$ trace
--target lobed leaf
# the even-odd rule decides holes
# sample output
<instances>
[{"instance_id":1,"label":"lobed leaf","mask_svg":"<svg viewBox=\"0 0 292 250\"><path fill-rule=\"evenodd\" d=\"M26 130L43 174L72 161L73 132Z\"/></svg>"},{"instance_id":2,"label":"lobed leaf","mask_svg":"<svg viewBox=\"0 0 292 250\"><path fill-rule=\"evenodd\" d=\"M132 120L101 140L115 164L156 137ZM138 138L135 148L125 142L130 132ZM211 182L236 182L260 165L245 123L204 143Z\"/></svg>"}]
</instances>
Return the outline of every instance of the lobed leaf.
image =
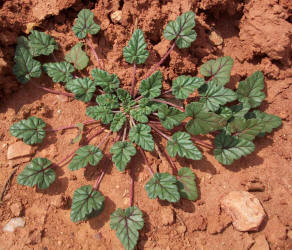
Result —
<instances>
[{"instance_id":1,"label":"lobed leaf","mask_svg":"<svg viewBox=\"0 0 292 250\"><path fill-rule=\"evenodd\" d=\"M195 13L191 11L189 11L176 18L176 20L174 21L170 21L167 25L163 32L164 37L168 40L173 40L174 38L176 43L179 48L186 48L190 47L191 43L196 40L197 35L194 29L195 25Z\"/></svg>"},{"instance_id":2,"label":"lobed leaf","mask_svg":"<svg viewBox=\"0 0 292 250\"><path fill-rule=\"evenodd\" d=\"M124 210L120 208L118 208L115 212L111 214L110 219L110 225L111 229L116 230L116 234L117 236L120 240L126 250L133 250L135 247L137 243L139 237L139 233L138 231L142 229L144 225L144 221L142 215L143 215L139 208L132 206L133 207L129 207Z\"/></svg>"},{"instance_id":3,"label":"lobed leaf","mask_svg":"<svg viewBox=\"0 0 292 250\"><path fill-rule=\"evenodd\" d=\"M89 59L86 53L82 49L83 44L81 43L77 43L65 56L65 60L70 63L72 63L77 70L82 70L87 67L89 60Z\"/></svg>"},{"instance_id":4,"label":"lobed leaf","mask_svg":"<svg viewBox=\"0 0 292 250\"><path fill-rule=\"evenodd\" d=\"M54 170L50 168L51 164L52 164L51 161L45 158L34 158L25 168L18 176L17 179L18 184L19 184L32 187L36 185L41 189L45 189L49 187L55 180L56 176L56 174Z\"/></svg>"},{"instance_id":5,"label":"lobed leaf","mask_svg":"<svg viewBox=\"0 0 292 250\"><path fill-rule=\"evenodd\" d=\"M148 151L153 151L154 149L154 143L153 138L150 132L151 132L151 127L147 125L143 124L137 124L137 125L131 128L129 133L129 137L131 141L142 147L144 149Z\"/></svg>"},{"instance_id":6,"label":"lobed leaf","mask_svg":"<svg viewBox=\"0 0 292 250\"><path fill-rule=\"evenodd\" d=\"M137 121L143 123L147 123L149 119L148 120L148 116L151 112L152 111L150 107L146 106L144 107L140 107L136 109L132 109L130 112L130 115Z\"/></svg>"},{"instance_id":7,"label":"lobed leaf","mask_svg":"<svg viewBox=\"0 0 292 250\"><path fill-rule=\"evenodd\" d=\"M113 120L114 116L114 115L112 112L108 107L104 106L89 106L91 107L87 107L86 111L86 115L96 120L102 120L100 121L104 124L108 124Z\"/></svg>"},{"instance_id":8,"label":"lobed leaf","mask_svg":"<svg viewBox=\"0 0 292 250\"><path fill-rule=\"evenodd\" d=\"M85 220L93 214L93 213L101 211L103 208L104 200L104 196L99 192L95 190L93 190L91 186L87 185L79 188L74 191L70 216L72 221L75 222Z\"/></svg>"},{"instance_id":9,"label":"lobed leaf","mask_svg":"<svg viewBox=\"0 0 292 250\"><path fill-rule=\"evenodd\" d=\"M94 82L99 86L106 92L104 93L112 93L119 87L120 81L117 75L115 74L110 74L107 72L100 69L94 68L91 72L92 77L94 78Z\"/></svg>"},{"instance_id":10,"label":"lobed leaf","mask_svg":"<svg viewBox=\"0 0 292 250\"><path fill-rule=\"evenodd\" d=\"M236 160L240 158L253 152L255 148L255 145L250 141L244 139L240 139L236 137L222 133L219 133L215 138L215 142L214 140L215 145L214 154L216 159L221 163L225 165L230 165Z\"/></svg>"},{"instance_id":11,"label":"lobed leaf","mask_svg":"<svg viewBox=\"0 0 292 250\"><path fill-rule=\"evenodd\" d=\"M80 78L74 79L68 82L65 87L75 95L75 98L84 102L88 102L91 100L94 93L96 89L96 87L94 83L90 78L86 77L87 78Z\"/></svg>"},{"instance_id":12,"label":"lobed leaf","mask_svg":"<svg viewBox=\"0 0 292 250\"><path fill-rule=\"evenodd\" d=\"M92 35L94 35L98 33L100 29L100 27L99 25L95 23L93 19L94 15L89 9L83 9L78 13L78 17L72 29L75 35L80 39L82 39L86 37L88 33Z\"/></svg>"},{"instance_id":13,"label":"lobed leaf","mask_svg":"<svg viewBox=\"0 0 292 250\"><path fill-rule=\"evenodd\" d=\"M253 112L258 120L259 118L263 124L263 129L262 127L261 133L271 133L273 129L280 127L282 123L282 121L280 117L274 115L259 111L260 110L254 110Z\"/></svg>"},{"instance_id":14,"label":"lobed leaf","mask_svg":"<svg viewBox=\"0 0 292 250\"><path fill-rule=\"evenodd\" d=\"M53 82L67 82L73 79L72 73L74 70L73 66L70 63L66 62L57 62L55 63L47 63L43 65L44 71L52 78Z\"/></svg>"},{"instance_id":15,"label":"lobed leaf","mask_svg":"<svg viewBox=\"0 0 292 250\"><path fill-rule=\"evenodd\" d=\"M243 102L236 105L231 106L230 108L232 112L232 116L236 118L237 117L243 117L247 114L251 107L249 103L246 101Z\"/></svg>"},{"instance_id":16,"label":"lobed leaf","mask_svg":"<svg viewBox=\"0 0 292 250\"><path fill-rule=\"evenodd\" d=\"M173 134L171 138L173 140L168 140L167 145L167 150L169 154L171 157L175 157L177 154L181 157L183 157L194 160L201 160L202 158L202 154L198 149L193 143L191 140L191 136L188 133L184 132L177 132Z\"/></svg>"},{"instance_id":17,"label":"lobed leaf","mask_svg":"<svg viewBox=\"0 0 292 250\"><path fill-rule=\"evenodd\" d=\"M237 90L238 100L241 102L248 102L252 108L258 107L265 98L266 97L264 92L261 91L264 89L264 77L262 72L258 71L254 73L245 80L240 82Z\"/></svg>"},{"instance_id":18,"label":"lobed leaf","mask_svg":"<svg viewBox=\"0 0 292 250\"><path fill-rule=\"evenodd\" d=\"M144 80L142 80L139 89L139 93L143 96L147 98L152 99L156 97L160 96L161 92L162 82L162 73L159 71L157 71L154 73L148 78Z\"/></svg>"},{"instance_id":19,"label":"lobed leaf","mask_svg":"<svg viewBox=\"0 0 292 250\"><path fill-rule=\"evenodd\" d=\"M192 117L192 119L187 123L186 127L187 131L194 135L203 134L207 134L207 133L215 131L222 128L225 124L226 123L225 118L212 112L208 112L208 111L204 106L204 104L196 102L194 102L189 104L186 108L186 112L188 116Z\"/></svg>"},{"instance_id":20,"label":"lobed leaf","mask_svg":"<svg viewBox=\"0 0 292 250\"><path fill-rule=\"evenodd\" d=\"M18 47L16 50L14 60L15 64L13 67L13 72L19 82L23 84L27 83L31 78L32 77L36 77L36 78L40 77L41 73L42 73L41 69L41 65L39 61L33 59L30 53L26 48L22 47Z\"/></svg>"},{"instance_id":21,"label":"lobed leaf","mask_svg":"<svg viewBox=\"0 0 292 250\"><path fill-rule=\"evenodd\" d=\"M168 173L155 173L153 177L146 183L145 188L147 192L150 199L154 199L158 197L158 198L162 200L166 200L170 202L176 202L180 200L180 195L178 191L177 182L176 178Z\"/></svg>"},{"instance_id":22,"label":"lobed leaf","mask_svg":"<svg viewBox=\"0 0 292 250\"><path fill-rule=\"evenodd\" d=\"M23 140L24 143L29 144L34 144L41 143L45 137L46 133L44 129L43 129L46 125L46 124L42 119L32 116L28 118L29 119L18 121L20 122L15 123L10 127L10 131L11 135Z\"/></svg>"},{"instance_id":23,"label":"lobed leaf","mask_svg":"<svg viewBox=\"0 0 292 250\"><path fill-rule=\"evenodd\" d=\"M125 115L124 114L120 112L120 113L115 114L115 115L111 123L110 130L114 132L116 132L120 131L120 130L123 126L127 119Z\"/></svg>"},{"instance_id":24,"label":"lobed leaf","mask_svg":"<svg viewBox=\"0 0 292 250\"><path fill-rule=\"evenodd\" d=\"M130 161L132 156L133 156L136 154L136 150L133 144L129 142L125 141L118 141L111 147L110 152L113 156L112 155L112 160L115 164L118 170L122 172L123 171L124 171L127 165Z\"/></svg>"},{"instance_id":25,"label":"lobed leaf","mask_svg":"<svg viewBox=\"0 0 292 250\"><path fill-rule=\"evenodd\" d=\"M128 46L123 47L123 55L126 61L129 63L141 64L145 62L149 55L149 52L146 50L147 46L145 42L143 32L141 29L136 29L138 30L135 30L130 40L129 41Z\"/></svg>"},{"instance_id":26,"label":"lobed leaf","mask_svg":"<svg viewBox=\"0 0 292 250\"><path fill-rule=\"evenodd\" d=\"M86 167L89 163L92 166L96 166L100 161L103 157L103 155L100 149L97 147L93 145L87 145L80 148L76 151L75 155L68 166L70 170L74 171L75 170Z\"/></svg>"},{"instance_id":27,"label":"lobed leaf","mask_svg":"<svg viewBox=\"0 0 292 250\"><path fill-rule=\"evenodd\" d=\"M98 95L96 98L96 102L101 106L105 106L109 108L110 109L116 109L120 107L118 99L116 95L112 94L101 94L103 95Z\"/></svg>"},{"instance_id":28,"label":"lobed leaf","mask_svg":"<svg viewBox=\"0 0 292 250\"><path fill-rule=\"evenodd\" d=\"M210 60L203 64L200 69L200 73L204 76L207 77L211 77L212 81L213 81L218 85L224 86L224 85L230 81L230 74L233 64L234 63L232 58L228 56L224 57L218 58L215 60Z\"/></svg>"},{"instance_id":29,"label":"lobed leaf","mask_svg":"<svg viewBox=\"0 0 292 250\"><path fill-rule=\"evenodd\" d=\"M169 107L165 104L161 104L158 108L158 116L163 126L164 127L169 130L173 129L174 127L178 125L186 118L186 114L183 112L173 107Z\"/></svg>"},{"instance_id":30,"label":"lobed leaf","mask_svg":"<svg viewBox=\"0 0 292 250\"><path fill-rule=\"evenodd\" d=\"M129 92L121 88L120 88L118 89L117 90L117 94L118 98L122 103L123 108L125 109L125 112L128 112L130 108L131 107L135 105L136 103L136 101L134 100L132 100L132 98Z\"/></svg>"},{"instance_id":31,"label":"lobed leaf","mask_svg":"<svg viewBox=\"0 0 292 250\"><path fill-rule=\"evenodd\" d=\"M182 75L178 77L172 81L172 94L178 99L184 99L188 98L190 94L194 92L196 88L197 89L199 88L205 83L204 79L198 77L194 77Z\"/></svg>"},{"instance_id":32,"label":"lobed leaf","mask_svg":"<svg viewBox=\"0 0 292 250\"><path fill-rule=\"evenodd\" d=\"M220 107L220 105L224 105L228 102L231 102L237 99L237 96L235 92L234 92L230 89L225 88L212 80L207 84L203 86L199 89L200 97L200 103L203 103L205 107L214 112L218 110Z\"/></svg>"},{"instance_id":33,"label":"lobed leaf","mask_svg":"<svg viewBox=\"0 0 292 250\"><path fill-rule=\"evenodd\" d=\"M196 184L195 180L196 176L195 175L190 168L184 167L178 170L178 189L181 196L181 197L189 200L194 201L198 199L198 193Z\"/></svg>"}]
</instances>

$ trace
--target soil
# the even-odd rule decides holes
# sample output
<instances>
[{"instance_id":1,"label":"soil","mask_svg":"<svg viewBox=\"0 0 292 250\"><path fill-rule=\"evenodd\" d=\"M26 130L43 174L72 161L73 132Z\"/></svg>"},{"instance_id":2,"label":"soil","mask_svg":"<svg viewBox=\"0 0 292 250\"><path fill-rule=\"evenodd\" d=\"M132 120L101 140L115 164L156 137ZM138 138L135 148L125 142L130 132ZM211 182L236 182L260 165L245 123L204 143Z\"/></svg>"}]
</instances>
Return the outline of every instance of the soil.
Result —
<instances>
[{"instance_id":1,"label":"soil","mask_svg":"<svg viewBox=\"0 0 292 250\"><path fill-rule=\"evenodd\" d=\"M126 89L131 81L132 68L122 58L122 48L126 45L135 24L144 31L150 55L145 66L138 66L138 79L158 60L170 43L163 39L162 31L168 21L172 20L185 11L192 10L196 13L196 30L199 36L189 49L180 50L176 48L162 67L166 88L174 77L182 74L197 75L199 66L209 59L227 55L232 56L235 62L229 87L234 88L238 82L257 70L264 71L267 97L261 109L269 113L279 115L283 120L282 127L264 138L257 139L255 152L227 167L220 165L208 150L202 148L205 157L200 161L178 160L178 166L190 166L197 176L199 199L195 202L183 200L173 205L148 198L143 186L150 177L139 154L132 161L131 165L135 170L135 204L143 211L145 224L140 236L137 249L254 249L266 249L267 244L273 249L292 249L292 152L291 101L292 91L292 2L288 0L208 0L195 1L187 0L176 1L156 0L101 1L59 0L13 0L0 2L0 91L1 98L0 115L1 161L0 182L2 187L13 170L17 167L16 175L24 168L27 158L10 161L6 159L8 145L16 141L8 132L12 123L32 115L40 117L52 128L64 126L86 120L85 113L86 105L78 101L54 95L34 87L32 83L39 84L61 91L62 85L52 83L47 76L32 80L28 85L20 85L12 74L13 58L17 37L26 33L33 27L51 34L61 46L55 56L61 61L64 55L77 41L71 29L78 11L83 8L91 8L102 30L94 39L97 52L109 72L118 74ZM18 229L13 233L0 233L0 249L123 249L121 244L109 226L109 216L117 207L128 207L130 181L129 172L122 174L106 161L100 164L109 164L107 172L99 188L105 197L105 208L101 215L86 222L74 224L70 220L70 204L73 191L82 185L93 184L99 173L92 167L71 173L66 167L57 170L57 182L47 190L43 191L17 185L15 175L0 207L0 226L4 226L10 219L20 214L26 218L25 227ZM239 232L232 227L230 218L220 210L219 202L223 196L234 190L250 190L260 201L268 217L258 232L250 233ZM70 130L52 134L39 146L35 155L58 161L73 150L77 146L70 143L79 131ZM171 168L164 159L155 154L147 154L153 168L171 172ZM123 12L120 22L111 20L111 14L119 9ZM88 74L81 71L80 76ZM251 188L254 182L257 188ZM97 137L95 144L102 137ZM91 62L95 61L91 54ZM89 69L94 67L92 62Z\"/></svg>"}]
</instances>

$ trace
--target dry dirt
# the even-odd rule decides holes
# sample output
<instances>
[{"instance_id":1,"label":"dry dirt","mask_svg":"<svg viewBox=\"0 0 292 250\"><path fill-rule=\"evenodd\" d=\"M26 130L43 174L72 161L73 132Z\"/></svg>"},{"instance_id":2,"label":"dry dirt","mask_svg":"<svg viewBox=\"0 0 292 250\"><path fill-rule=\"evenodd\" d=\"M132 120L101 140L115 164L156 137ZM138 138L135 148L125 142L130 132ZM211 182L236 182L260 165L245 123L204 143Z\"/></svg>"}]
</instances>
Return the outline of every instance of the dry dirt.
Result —
<instances>
[{"instance_id":1,"label":"dry dirt","mask_svg":"<svg viewBox=\"0 0 292 250\"><path fill-rule=\"evenodd\" d=\"M196 12L196 28L199 37L190 49L175 50L163 66L165 86L169 84L171 79L181 74L197 75L200 64L211 58L226 55L232 56L235 62L229 87L233 87L248 75L257 70L263 70L265 77L267 99L262 106L262 110L278 115L283 119L283 126L272 134L256 140L256 151L247 157L237 161L229 167L222 166L215 160L210 151L205 150L203 160L194 162L180 160L177 164L191 167L196 174L199 187L199 198L195 203L184 200L175 205L148 199L144 187L150 176L144 168L142 158L138 154L131 163L136 170L135 177L135 203L144 213L145 226L140 235L138 249L256 249L266 249L268 243L271 249L292 249L292 152L291 102L292 92L292 4L291 0L203 0L199 1L135 0L120 1L114 0L87 1L71 0L12 0L0 2L0 93L1 97L0 116L1 160L0 183L1 188L15 167L19 167L16 174L25 167L25 160L7 161L7 146L17 140L7 132L12 123L33 114L42 118L53 128L67 125L85 120L85 104L75 100L68 100L35 88L30 83L20 87L12 73L13 57L17 36L22 35L34 24L38 30L45 31L54 36L61 47L56 54L59 61L77 40L71 30L74 19L81 8L88 8L92 10L102 30L94 39L97 52L102 59L107 70L118 75L127 88L131 78L131 67L122 59L122 50L130 36L136 19L137 26L144 31L150 55L145 67L138 67L139 79L151 65L159 60L169 43L162 38L162 31L168 21L172 20L185 11L192 10ZM71 198L74 190L84 184L93 184L98 174L92 167L72 173L65 167L58 170L56 183L45 192L17 185L14 177L2 204L0 204L0 227L4 226L21 209L20 214L26 217L26 226L13 233L0 233L0 249L123 249L109 225L109 216L118 207L128 207L130 178L128 173L122 174L109 164L107 173L99 188L105 196L105 208L101 215L86 222L75 224L70 221L70 210ZM219 202L222 196L232 191L250 189L253 184L261 187L259 192L251 192L261 201L268 218L257 233L244 233L236 231L230 223L230 219L220 211ZM76 135L78 131L71 130L63 133L51 134L39 147L35 156L44 156L57 161L73 150L76 146L69 143ZM152 167L165 171L171 171L170 167L156 155L148 154ZM47 76L31 81L56 89L64 89L60 84L53 85ZM120 23L115 23L110 19L111 13L117 10L123 11Z\"/></svg>"}]
</instances>

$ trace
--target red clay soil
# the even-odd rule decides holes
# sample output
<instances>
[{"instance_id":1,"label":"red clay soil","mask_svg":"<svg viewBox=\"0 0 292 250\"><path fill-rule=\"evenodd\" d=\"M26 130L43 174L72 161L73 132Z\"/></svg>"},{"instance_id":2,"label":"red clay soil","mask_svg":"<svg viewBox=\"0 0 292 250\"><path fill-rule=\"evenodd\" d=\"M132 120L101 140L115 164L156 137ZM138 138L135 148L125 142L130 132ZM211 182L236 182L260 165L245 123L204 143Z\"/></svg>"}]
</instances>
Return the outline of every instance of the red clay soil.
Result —
<instances>
[{"instance_id":1,"label":"red clay soil","mask_svg":"<svg viewBox=\"0 0 292 250\"><path fill-rule=\"evenodd\" d=\"M195 1L187 0L175 1L159 0L98 1L60 0L13 0L0 2L0 89L1 95L0 118L0 163L0 187L2 187L13 170L18 167L17 174L23 169L29 159L7 161L7 146L16 141L8 131L12 123L32 115L40 117L53 128L64 126L86 120L84 103L47 93L34 87L32 83L39 84L58 90L63 89L61 85L53 84L47 76L32 80L29 84L20 86L12 74L13 58L17 36L25 34L33 26L54 36L61 47L56 54L59 61L78 39L74 35L71 28L78 11L83 8L91 8L102 30L94 39L97 52L104 62L106 70L119 76L124 86L129 87L132 71L122 56L122 49L126 44L136 23L144 32L150 55L145 66L138 67L138 79L155 63L169 46L169 42L164 40L162 33L166 23L186 11L193 10L196 14L196 28L198 38L189 49L180 50L176 49L162 67L166 87L174 77L183 74L197 75L199 66L208 59L229 54L235 61L229 86L234 88L238 82L257 70L264 71L267 98L261 108L269 113L279 115L283 120L283 126L267 137L256 139L256 151L228 167L223 166L216 161L210 151L203 149L205 157L200 161L179 160L179 166L190 166L196 174L199 187L199 198L195 203L183 200L173 205L148 198L144 186L150 176L146 170L142 159L138 154L131 164L135 169L135 203L144 213L145 226L141 232L137 249L268 249L263 246L268 243L271 249L292 249L292 128L291 124L292 114L291 104L292 92L292 2L288 0L208 0ZM109 226L109 216L117 207L128 207L130 179L128 172L121 174L110 164L100 187L105 197L105 208L101 215L86 222L75 224L70 221L70 204L73 191L82 185L93 184L98 174L93 167L73 172L64 167L57 170L57 181L48 190L42 191L18 185L14 177L0 207L0 226L4 226L16 214L15 207L20 206L26 219L25 227L17 229L14 233L0 232L0 249L123 249L121 244ZM250 189L250 185L261 186L260 191L252 193L261 201L268 218L257 233L245 233L236 231L231 224L231 219L222 213L219 204L220 199L230 191ZM58 161L75 148L70 141L77 135L77 130L70 130L63 133L51 134L38 148L35 155ZM147 154L153 169L172 172L166 160L155 155ZM115 24L109 16L117 10L122 10L122 20Z\"/></svg>"}]
</instances>

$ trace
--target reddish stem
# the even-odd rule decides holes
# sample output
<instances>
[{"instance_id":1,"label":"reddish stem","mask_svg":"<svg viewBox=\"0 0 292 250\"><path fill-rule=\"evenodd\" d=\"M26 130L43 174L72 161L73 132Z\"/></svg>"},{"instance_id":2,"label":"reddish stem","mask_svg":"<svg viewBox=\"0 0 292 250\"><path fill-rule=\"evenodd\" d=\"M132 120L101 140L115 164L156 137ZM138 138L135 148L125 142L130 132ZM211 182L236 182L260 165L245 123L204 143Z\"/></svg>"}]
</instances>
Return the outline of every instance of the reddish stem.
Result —
<instances>
[{"instance_id":1,"label":"reddish stem","mask_svg":"<svg viewBox=\"0 0 292 250\"><path fill-rule=\"evenodd\" d=\"M205 148L213 149L213 145L206 143L203 141L199 139L194 137L193 135L192 138L193 139L195 140L195 143L200 144L203 146L207 147Z\"/></svg>"},{"instance_id":2,"label":"reddish stem","mask_svg":"<svg viewBox=\"0 0 292 250\"><path fill-rule=\"evenodd\" d=\"M178 172L177 168L175 164L171 158L166 150L161 151L164 153L171 166L173 170L174 175L177 175L178 173Z\"/></svg>"},{"instance_id":3,"label":"reddish stem","mask_svg":"<svg viewBox=\"0 0 292 250\"><path fill-rule=\"evenodd\" d=\"M87 42L96 60L99 68L102 69L102 68L99 57L98 56L95 49L94 50L94 46L91 40L89 39L87 39Z\"/></svg>"},{"instance_id":4,"label":"reddish stem","mask_svg":"<svg viewBox=\"0 0 292 250\"><path fill-rule=\"evenodd\" d=\"M72 124L72 125L64 127L61 127L56 129L46 130L46 132L56 132L62 130L70 129L73 128L77 128L76 125L77 124ZM89 120L87 121L86 121L81 124L86 125L87 125L99 122L95 120Z\"/></svg>"},{"instance_id":5,"label":"reddish stem","mask_svg":"<svg viewBox=\"0 0 292 250\"><path fill-rule=\"evenodd\" d=\"M168 140L172 140L173 139L165 134L155 126L154 125L150 123L151 124L148 123L149 126L154 129L157 133L163 137Z\"/></svg>"},{"instance_id":6,"label":"reddish stem","mask_svg":"<svg viewBox=\"0 0 292 250\"><path fill-rule=\"evenodd\" d=\"M41 89L50 93L56 94L58 95L62 95L70 97L74 97L76 95L69 93L57 91L41 86L35 85L37 88Z\"/></svg>"},{"instance_id":7,"label":"reddish stem","mask_svg":"<svg viewBox=\"0 0 292 250\"><path fill-rule=\"evenodd\" d=\"M131 87L131 93L130 91L132 97L133 95L134 97L134 93L136 82L136 63L134 63L133 68L133 75Z\"/></svg>"},{"instance_id":8,"label":"reddish stem","mask_svg":"<svg viewBox=\"0 0 292 250\"><path fill-rule=\"evenodd\" d=\"M139 149L140 151L146 164L148 170L153 177L154 173L150 166L145 154L144 150L140 148Z\"/></svg>"},{"instance_id":9,"label":"reddish stem","mask_svg":"<svg viewBox=\"0 0 292 250\"><path fill-rule=\"evenodd\" d=\"M163 95L167 94L173 91L171 90L173 89L168 89L170 90L165 91L162 93L160 94Z\"/></svg>"},{"instance_id":10,"label":"reddish stem","mask_svg":"<svg viewBox=\"0 0 292 250\"><path fill-rule=\"evenodd\" d=\"M152 101L160 103L163 103L174 107L178 109L183 112L185 112L185 109L177 105L167 101L158 99L152 99Z\"/></svg>"},{"instance_id":11,"label":"reddish stem","mask_svg":"<svg viewBox=\"0 0 292 250\"><path fill-rule=\"evenodd\" d=\"M101 173L99 177L98 175L98 178L97 178L93 187L93 190L98 190L98 188L104 176L106 171L106 168L108 165L106 161L104 165ZM107 155L105 157L108 162L109 160L107 159L109 159Z\"/></svg>"}]
</instances>

